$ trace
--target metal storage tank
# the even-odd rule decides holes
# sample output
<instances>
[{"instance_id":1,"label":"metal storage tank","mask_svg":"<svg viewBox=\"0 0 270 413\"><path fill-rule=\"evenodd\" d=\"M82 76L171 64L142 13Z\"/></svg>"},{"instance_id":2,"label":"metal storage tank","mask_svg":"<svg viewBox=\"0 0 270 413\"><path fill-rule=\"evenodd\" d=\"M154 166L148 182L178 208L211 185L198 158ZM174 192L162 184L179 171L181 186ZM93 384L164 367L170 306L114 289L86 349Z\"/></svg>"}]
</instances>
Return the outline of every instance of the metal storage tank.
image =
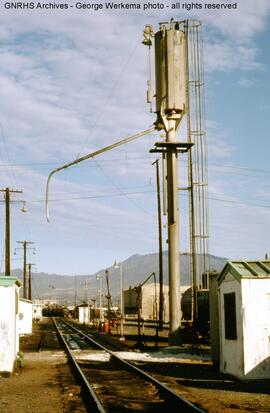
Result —
<instances>
[{"instance_id":1,"label":"metal storage tank","mask_svg":"<svg viewBox=\"0 0 270 413\"><path fill-rule=\"evenodd\" d=\"M172 22L170 28L163 29L161 24L161 30L155 34L156 86L156 110L157 114L161 114L173 111L177 113L184 113L185 109L186 84L185 75L185 39L184 32L180 30L180 26L179 23Z\"/></svg>"}]
</instances>

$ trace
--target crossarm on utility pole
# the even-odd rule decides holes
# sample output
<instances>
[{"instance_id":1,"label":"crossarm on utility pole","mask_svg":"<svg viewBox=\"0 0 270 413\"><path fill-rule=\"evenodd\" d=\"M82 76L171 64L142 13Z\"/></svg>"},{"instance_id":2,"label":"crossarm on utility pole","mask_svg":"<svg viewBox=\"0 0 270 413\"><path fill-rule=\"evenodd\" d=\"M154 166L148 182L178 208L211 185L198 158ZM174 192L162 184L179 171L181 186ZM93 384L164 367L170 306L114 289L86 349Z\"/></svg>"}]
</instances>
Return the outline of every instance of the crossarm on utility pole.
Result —
<instances>
[{"instance_id":1,"label":"crossarm on utility pole","mask_svg":"<svg viewBox=\"0 0 270 413\"><path fill-rule=\"evenodd\" d=\"M10 198L11 193L21 193L24 191L18 190L14 190L7 187L8 188L2 189L0 189L0 192L4 192L5 193L5 197L6 217L6 227L5 248L5 274L6 276L10 276L10 227L10 208L11 196Z\"/></svg>"},{"instance_id":2,"label":"crossarm on utility pole","mask_svg":"<svg viewBox=\"0 0 270 413\"><path fill-rule=\"evenodd\" d=\"M55 169L50 173L47 180L46 189L46 202L45 200L46 206L46 218L48 222L50 221L49 216L48 198L49 196L49 184L51 179L54 174L64 169L66 169L72 166L101 154L115 148L127 143L133 140L137 139L154 131L157 127L153 126L149 128L136 134L129 136L126 138L116 142L113 144L100 149L96 151L79 158L75 159L74 161Z\"/></svg>"}]
</instances>

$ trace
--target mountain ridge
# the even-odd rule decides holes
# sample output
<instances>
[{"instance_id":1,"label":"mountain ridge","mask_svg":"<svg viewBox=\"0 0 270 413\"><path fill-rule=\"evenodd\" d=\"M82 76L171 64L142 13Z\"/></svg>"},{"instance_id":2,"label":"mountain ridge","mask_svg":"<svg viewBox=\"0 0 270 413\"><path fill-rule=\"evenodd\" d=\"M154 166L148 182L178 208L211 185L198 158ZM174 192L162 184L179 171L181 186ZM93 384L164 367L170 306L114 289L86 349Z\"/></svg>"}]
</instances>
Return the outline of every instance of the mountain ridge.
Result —
<instances>
[{"instance_id":1,"label":"mountain ridge","mask_svg":"<svg viewBox=\"0 0 270 413\"><path fill-rule=\"evenodd\" d=\"M102 291L104 300L107 293L105 277L105 270L109 270L110 290L113 300L117 300L119 296L120 283L119 268L115 269L112 265L111 267L101 269L93 274L79 275L62 275L42 272L38 273L32 273L32 298L37 299L54 300L58 302L70 304L76 302L78 304L86 300L99 299L100 281L96 279L97 274L102 275ZM156 273L158 283L159 265L159 257L158 253L151 253L149 254L134 254L122 262L124 285L125 289L137 285L145 280L152 272ZM190 258L189 254L181 254L180 258L181 272L181 285L185 286L190 285L189 274L189 262ZM227 260L226 258L209 255L210 261L210 271L220 271L224 266ZM163 252L163 263L164 285L168 284L168 251ZM21 269L15 269L11 271L11 275L16 276L22 281L23 277L23 273Z\"/></svg>"}]
</instances>

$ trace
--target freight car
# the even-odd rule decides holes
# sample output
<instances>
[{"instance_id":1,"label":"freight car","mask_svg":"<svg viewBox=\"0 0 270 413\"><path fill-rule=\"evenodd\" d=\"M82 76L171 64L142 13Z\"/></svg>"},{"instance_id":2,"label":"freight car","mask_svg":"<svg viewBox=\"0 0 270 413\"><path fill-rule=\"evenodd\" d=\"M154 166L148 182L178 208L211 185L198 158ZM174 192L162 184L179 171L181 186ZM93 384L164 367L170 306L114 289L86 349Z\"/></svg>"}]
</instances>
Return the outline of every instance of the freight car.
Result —
<instances>
[{"instance_id":1,"label":"freight car","mask_svg":"<svg viewBox=\"0 0 270 413\"><path fill-rule=\"evenodd\" d=\"M196 321L195 326L199 334L204 337L209 337L210 333L210 327L209 304L209 290L207 289L197 290L198 312L198 316ZM191 297L192 289L190 288L183 293L181 303L182 315L184 323L183 324L188 326L191 322L192 316L191 312L192 302L192 295Z\"/></svg>"}]
</instances>

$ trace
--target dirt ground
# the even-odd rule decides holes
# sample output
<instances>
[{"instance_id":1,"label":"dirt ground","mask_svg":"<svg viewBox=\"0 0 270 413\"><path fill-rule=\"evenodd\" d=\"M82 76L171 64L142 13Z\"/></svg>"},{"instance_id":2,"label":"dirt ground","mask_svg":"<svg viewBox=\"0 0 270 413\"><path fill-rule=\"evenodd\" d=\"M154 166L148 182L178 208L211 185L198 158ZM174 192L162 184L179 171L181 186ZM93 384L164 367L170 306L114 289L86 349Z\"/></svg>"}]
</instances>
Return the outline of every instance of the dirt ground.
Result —
<instances>
[{"instance_id":1,"label":"dirt ground","mask_svg":"<svg viewBox=\"0 0 270 413\"><path fill-rule=\"evenodd\" d=\"M68 412L81 413L87 412L80 397L80 388L75 382L69 367L67 363L67 359L63 351L59 349L59 345L55 336L47 327L47 323L34 326L34 334L27 336L21 338L20 349L24 354L24 364L23 368L17 370L12 376L5 378L0 376L0 411L8 413L66 413ZM42 351L38 352L40 341L42 339L44 331L46 332Z\"/></svg>"},{"instance_id":2,"label":"dirt ground","mask_svg":"<svg viewBox=\"0 0 270 413\"><path fill-rule=\"evenodd\" d=\"M269 384L257 386L248 386L230 379L222 378L213 368L211 363L188 362L171 365L166 364L141 366L147 371L166 384L186 399L198 406L209 413L225 412L232 413L243 413L250 412L257 413L270 412L270 394Z\"/></svg>"},{"instance_id":3,"label":"dirt ground","mask_svg":"<svg viewBox=\"0 0 270 413\"><path fill-rule=\"evenodd\" d=\"M157 363L135 362L138 366L148 372L162 382L189 401L209 413L270 413L270 381L262 381L255 383L245 383L235 380L231 377L225 377L219 374L217 370L213 365L211 361L189 360L188 361L179 363ZM136 327L125 327L125 344L129 347L138 347L136 332ZM155 333L154 329L146 329L143 342L146 346L142 351L150 351L154 350L155 344ZM203 354L210 354L210 348L206 345L200 345L199 347L193 346L192 347ZM167 338L167 333L165 330L161 335L158 345L161 347L168 345ZM117 329L112 329L113 337L117 341ZM190 350L190 346L185 346Z\"/></svg>"},{"instance_id":4,"label":"dirt ground","mask_svg":"<svg viewBox=\"0 0 270 413\"><path fill-rule=\"evenodd\" d=\"M34 326L34 334L20 338L20 350L24 352L24 367L8 378L0 377L0 412L15 413L52 413L77 413L86 412L81 398L79 386L75 383L64 352L60 350L56 336L47 320ZM221 377L209 361L202 362L192 360L179 363L151 363L139 361L137 363L141 368L145 369L185 398L209 413L270 413L270 383L261 383L257 385L245 385L230 378ZM122 349L133 347L136 343L136 336L131 334L132 330L128 331L125 342L120 343L116 330L112 330L110 341L115 342ZM145 351L153 350L154 340L149 335ZM41 351L37 351L42 343L43 345Z\"/></svg>"}]
</instances>

